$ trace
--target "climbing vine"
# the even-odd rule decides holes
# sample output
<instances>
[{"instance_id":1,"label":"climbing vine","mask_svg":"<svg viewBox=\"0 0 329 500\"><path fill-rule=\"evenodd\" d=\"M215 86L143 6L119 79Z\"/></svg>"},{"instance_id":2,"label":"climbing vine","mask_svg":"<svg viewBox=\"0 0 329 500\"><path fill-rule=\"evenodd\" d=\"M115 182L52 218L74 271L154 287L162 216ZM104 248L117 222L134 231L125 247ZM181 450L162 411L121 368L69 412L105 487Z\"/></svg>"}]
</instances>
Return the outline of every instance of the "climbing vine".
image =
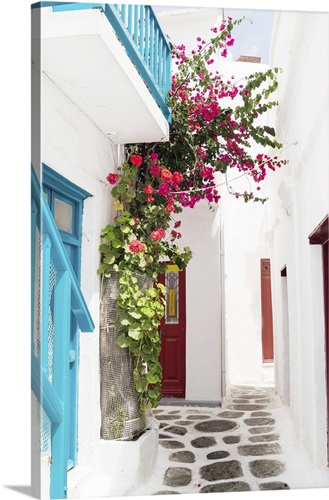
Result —
<instances>
[{"instance_id":1,"label":"climbing vine","mask_svg":"<svg viewBox=\"0 0 329 500\"><path fill-rule=\"evenodd\" d=\"M242 21L229 19L210 29L213 33L209 44L198 36L195 49L189 55L184 45L173 46L172 55L176 69L172 77L172 87L168 94L168 102L172 115L169 140L156 143L130 144L126 146L127 160L113 172L106 176L114 199L113 205L116 215L113 222L102 230L100 247L101 259L99 274L110 276L113 271L121 271L119 306L123 313L117 324L120 333L117 344L129 350L135 359L133 375L142 410L157 406L161 393L161 366L158 359L161 348L158 329L164 310L164 289L157 281L159 274L164 272L169 261L181 269L185 268L192 257L192 250L187 246L180 248L178 241L182 236L179 215L185 208L193 208L203 199L212 206L220 203L220 186L224 185L232 195L247 202L265 202L266 198L260 196L261 184L269 170L274 171L286 163L277 156L269 157L264 148L281 149L282 145L276 140L274 128L260 124L259 117L279 104L271 97L277 89L278 67L255 73L236 83L233 75L230 80L225 80L218 70L211 70L215 61L225 58L234 41L232 34L233 27ZM228 182L227 175L228 171L234 171L248 180L246 191L238 192ZM148 289L140 289L134 276L135 272L142 272L152 279L154 286ZM251 146L256 144L260 148L255 156Z\"/></svg>"}]
</instances>

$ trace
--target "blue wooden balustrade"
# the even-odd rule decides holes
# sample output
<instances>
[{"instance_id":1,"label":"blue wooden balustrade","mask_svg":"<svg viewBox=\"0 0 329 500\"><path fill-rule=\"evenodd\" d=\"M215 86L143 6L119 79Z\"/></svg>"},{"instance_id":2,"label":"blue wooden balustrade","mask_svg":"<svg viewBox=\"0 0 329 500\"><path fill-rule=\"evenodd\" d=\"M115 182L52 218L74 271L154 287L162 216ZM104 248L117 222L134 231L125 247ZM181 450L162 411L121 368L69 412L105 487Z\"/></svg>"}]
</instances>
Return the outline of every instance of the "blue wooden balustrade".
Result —
<instances>
[{"instance_id":1,"label":"blue wooden balustrade","mask_svg":"<svg viewBox=\"0 0 329 500\"><path fill-rule=\"evenodd\" d=\"M42 191L33 167L32 166L31 211L31 240L32 300L31 385L33 391L51 422L51 459L52 457L50 498L67 498L67 476L68 434L70 430L70 399L68 379L69 375L71 318L73 313L82 332L90 332L94 331L94 324L86 304L52 215ZM39 300L41 305L39 311L39 341L40 347L37 346L35 330L36 325L35 312L36 281L35 276L40 276ZM49 343L49 317L50 313L52 317L52 332L51 349ZM36 262L37 248L40 243L40 261ZM51 279L49 272L53 269ZM50 288L50 278L53 282Z\"/></svg>"},{"instance_id":2,"label":"blue wooden balustrade","mask_svg":"<svg viewBox=\"0 0 329 500\"><path fill-rule=\"evenodd\" d=\"M76 3L54 2L40 2L31 7L53 7L54 12L72 10L100 9L108 19L125 49L130 59L136 68L168 122L171 122L171 112L167 104L167 94L171 87L171 48L166 36L163 32L153 8L147 5L106 4L100 3Z\"/></svg>"}]
</instances>

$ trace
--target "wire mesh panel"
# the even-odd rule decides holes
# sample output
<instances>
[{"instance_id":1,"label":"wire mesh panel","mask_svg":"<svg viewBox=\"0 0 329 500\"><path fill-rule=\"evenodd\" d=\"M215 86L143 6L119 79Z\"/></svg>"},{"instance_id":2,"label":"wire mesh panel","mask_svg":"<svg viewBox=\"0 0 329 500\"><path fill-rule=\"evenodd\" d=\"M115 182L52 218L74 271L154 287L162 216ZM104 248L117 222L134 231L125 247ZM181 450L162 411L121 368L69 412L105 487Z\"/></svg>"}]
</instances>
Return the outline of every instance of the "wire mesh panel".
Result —
<instances>
[{"instance_id":1,"label":"wire mesh panel","mask_svg":"<svg viewBox=\"0 0 329 500\"><path fill-rule=\"evenodd\" d=\"M133 379L133 358L127 348L122 348L116 345L116 340L119 334L114 322L120 317L121 311L117 304L117 300L119 296L119 281L121 273L117 272L112 274L110 278L103 278L102 283L100 310L100 364L101 386L100 394L101 402L101 438L110 440L123 439L128 440L139 436L149 425L153 418L151 411L141 412L139 406L138 396ZM139 287L152 286L150 279L142 274L136 274Z\"/></svg>"},{"instance_id":2,"label":"wire mesh panel","mask_svg":"<svg viewBox=\"0 0 329 500\"><path fill-rule=\"evenodd\" d=\"M33 352L37 359L41 362L41 348L42 342L46 340L41 338L41 288L42 276L40 263L42 258L42 253L39 230L36 235L37 240L35 262L38 263L35 267L34 305L34 320L33 343ZM38 425L40 434L39 439L41 452L49 452L51 447L50 441L51 439L51 422L34 394L32 392L31 416L33 425ZM48 349L47 358L47 365L49 381L52 382L53 368L54 327L53 324L53 292L56 282L56 271L52 262L50 262L49 277L49 305L47 313L48 317L47 342Z\"/></svg>"}]
</instances>

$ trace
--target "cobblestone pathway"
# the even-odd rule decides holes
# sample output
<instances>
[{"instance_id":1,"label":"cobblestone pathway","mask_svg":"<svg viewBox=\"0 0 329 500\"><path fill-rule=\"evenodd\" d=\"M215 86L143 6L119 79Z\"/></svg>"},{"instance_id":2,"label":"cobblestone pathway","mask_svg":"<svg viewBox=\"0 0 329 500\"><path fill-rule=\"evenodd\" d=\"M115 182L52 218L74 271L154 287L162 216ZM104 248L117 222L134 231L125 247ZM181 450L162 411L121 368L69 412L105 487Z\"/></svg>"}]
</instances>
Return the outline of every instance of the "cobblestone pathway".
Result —
<instances>
[{"instance_id":1,"label":"cobblestone pathway","mask_svg":"<svg viewBox=\"0 0 329 500\"><path fill-rule=\"evenodd\" d=\"M280 403L272 389L237 386L231 388L222 407L170 406L160 406L154 411L154 415L159 422L159 450L156 470L150 481L134 493L138 495L149 495L249 491L291 489L287 479L285 457L280 436L277 429L277 423L273 414Z\"/></svg>"}]
</instances>

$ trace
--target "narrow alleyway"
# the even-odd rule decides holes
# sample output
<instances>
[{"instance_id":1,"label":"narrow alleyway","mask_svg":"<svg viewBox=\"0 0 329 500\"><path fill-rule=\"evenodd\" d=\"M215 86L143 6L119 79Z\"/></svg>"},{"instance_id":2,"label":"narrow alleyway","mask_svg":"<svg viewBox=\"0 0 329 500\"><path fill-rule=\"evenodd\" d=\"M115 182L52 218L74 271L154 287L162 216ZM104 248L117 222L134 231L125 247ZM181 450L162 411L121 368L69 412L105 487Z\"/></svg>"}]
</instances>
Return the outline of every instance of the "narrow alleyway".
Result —
<instances>
[{"instance_id":1,"label":"narrow alleyway","mask_svg":"<svg viewBox=\"0 0 329 500\"><path fill-rule=\"evenodd\" d=\"M274 389L248 386L233 386L229 391L221 407L188 406L171 404L159 406L154 412L155 418L159 421L160 429L158 459L155 472L147 484L131 493L135 495L186 494L199 493L318 488L329 488L329 469L317 469L311 465L305 451L299 446L294 433L294 429L287 410L276 395Z\"/></svg>"}]
</instances>

